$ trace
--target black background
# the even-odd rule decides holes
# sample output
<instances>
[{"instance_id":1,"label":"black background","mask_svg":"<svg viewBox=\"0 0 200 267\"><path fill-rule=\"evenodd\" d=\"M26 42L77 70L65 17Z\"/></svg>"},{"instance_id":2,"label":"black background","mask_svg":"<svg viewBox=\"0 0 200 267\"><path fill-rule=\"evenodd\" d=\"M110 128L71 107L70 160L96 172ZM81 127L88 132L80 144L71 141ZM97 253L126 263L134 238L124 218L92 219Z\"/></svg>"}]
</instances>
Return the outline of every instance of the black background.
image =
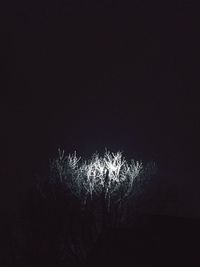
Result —
<instances>
[{"instance_id":1,"label":"black background","mask_svg":"<svg viewBox=\"0 0 200 267\"><path fill-rule=\"evenodd\" d=\"M3 141L6 147L3 164L3 203L6 209L13 208L33 181L35 173L42 172L51 157L55 154L58 147L64 148L67 153L76 151L86 157L97 150L103 152L105 147L115 151L119 149L124 151L125 156L138 158L144 160L154 159L164 174L174 173L181 197L178 213L187 216L199 216L199 209L198 148L199 120L198 78L198 55L199 45L198 14L196 7L189 1L175 1L171 4L148 3L136 1L132 3L105 1L18 1L14 2L6 1L1 8L1 19L0 23L1 37L0 55L1 59L1 76L0 85L2 94L1 105Z\"/></svg>"}]
</instances>

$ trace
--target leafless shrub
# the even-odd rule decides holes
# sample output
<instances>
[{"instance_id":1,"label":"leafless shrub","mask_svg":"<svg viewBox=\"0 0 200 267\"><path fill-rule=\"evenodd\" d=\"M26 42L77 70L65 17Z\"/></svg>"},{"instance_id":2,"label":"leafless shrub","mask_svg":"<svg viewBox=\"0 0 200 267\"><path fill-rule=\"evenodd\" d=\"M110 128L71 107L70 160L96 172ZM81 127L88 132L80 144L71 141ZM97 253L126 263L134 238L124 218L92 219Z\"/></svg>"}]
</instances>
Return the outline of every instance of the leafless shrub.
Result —
<instances>
[{"instance_id":1,"label":"leafless shrub","mask_svg":"<svg viewBox=\"0 0 200 267\"><path fill-rule=\"evenodd\" d=\"M85 205L89 197L92 201L92 199L103 195L107 202L107 207L109 210L109 205L111 198L115 198L116 194L120 201L129 197L133 191L134 181L142 172L144 168L143 163L132 159L130 163L126 161L121 152L113 153L106 150L103 157L102 157L97 153L93 155L91 159L83 161L81 157L77 157L76 152L67 156L65 155L64 150L59 149L57 157L52 160L50 165L52 173L51 179L54 183L58 182L69 189L74 196L78 197Z\"/></svg>"}]
</instances>

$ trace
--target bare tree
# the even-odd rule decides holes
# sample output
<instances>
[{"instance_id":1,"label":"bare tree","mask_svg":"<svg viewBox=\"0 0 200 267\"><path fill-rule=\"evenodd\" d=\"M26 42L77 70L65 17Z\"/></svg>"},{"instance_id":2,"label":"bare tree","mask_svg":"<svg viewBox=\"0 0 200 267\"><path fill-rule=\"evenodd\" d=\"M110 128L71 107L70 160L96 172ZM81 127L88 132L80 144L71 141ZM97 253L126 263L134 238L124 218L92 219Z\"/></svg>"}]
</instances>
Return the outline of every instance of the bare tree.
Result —
<instances>
[{"instance_id":1,"label":"bare tree","mask_svg":"<svg viewBox=\"0 0 200 267\"><path fill-rule=\"evenodd\" d=\"M142 162L132 159L130 162L125 159L120 151L114 153L106 150L103 156L101 156L97 153L93 154L90 160L84 160L77 156L76 151L73 154L65 155L64 150L58 149L58 155L50 162L51 176L50 178L52 183L59 183L74 196L78 199L84 208L91 202L96 203L101 199L102 206L101 209L103 209L102 214L109 216L116 216L115 211L118 210L118 218L120 211L126 211L128 201L135 195L139 194L142 190L142 186L147 180L147 176L154 172L156 168L155 164L148 164L144 166Z\"/></svg>"},{"instance_id":2,"label":"bare tree","mask_svg":"<svg viewBox=\"0 0 200 267\"><path fill-rule=\"evenodd\" d=\"M137 196L143 194L145 183L150 181L150 178L156 169L155 164L144 164L143 162L133 159L129 161L125 159L120 151L114 153L106 150L102 157L97 153L93 154L91 158L86 160L78 156L76 152L66 155L64 150L58 149L58 153L50 162L49 174L44 184L43 182L37 184L37 191L41 199L41 214L45 225L52 221L50 225L50 231L54 232L54 226L58 231L54 237L54 233L51 241L47 242L52 250L56 247L56 256L64 263L58 266L63 266L67 263L71 266L80 266L86 259L89 252L101 234L106 232L108 228L117 228L122 226L126 226L130 216L128 214L133 212Z\"/></svg>"}]
</instances>

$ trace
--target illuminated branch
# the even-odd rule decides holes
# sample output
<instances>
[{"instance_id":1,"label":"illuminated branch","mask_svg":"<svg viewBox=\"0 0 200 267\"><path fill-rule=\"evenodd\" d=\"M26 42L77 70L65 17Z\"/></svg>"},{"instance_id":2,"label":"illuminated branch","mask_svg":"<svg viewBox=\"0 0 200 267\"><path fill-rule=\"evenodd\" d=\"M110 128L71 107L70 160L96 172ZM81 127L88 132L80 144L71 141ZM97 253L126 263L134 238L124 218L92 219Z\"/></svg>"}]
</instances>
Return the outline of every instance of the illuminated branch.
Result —
<instances>
[{"instance_id":1,"label":"illuminated branch","mask_svg":"<svg viewBox=\"0 0 200 267\"><path fill-rule=\"evenodd\" d=\"M136 198L145 191L145 186L152 174L156 169L155 164L151 163L143 165L141 161L133 160L129 161L125 159L120 151L113 153L106 150L104 154L100 156L98 153L93 154L90 159L84 160L76 154L76 150L73 154L66 155L64 150L58 149L58 154L50 162L50 176L48 181L41 181L41 185L39 189L42 194L42 202L44 197L44 205L42 205L42 212L47 205L48 196L50 200L49 205L53 206L53 216L57 217L54 212L56 207L59 216L63 211L65 216L60 216L54 220L69 218L69 222L66 223L70 234L64 231L63 242L63 247L67 248L69 255L72 255L72 260L79 258L82 259L84 250L92 248L92 242L96 242L98 235L109 228L115 228L123 226L128 226L134 218L135 212L140 204L140 198ZM71 264L70 259L69 257L69 265ZM65 244L65 239L68 242Z\"/></svg>"},{"instance_id":2,"label":"illuminated branch","mask_svg":"<svg viewBox=\"0 0 200 267\"><path fill-rule=\"evenodd\" d=\"M143 168L143 164L138 161L131 160L131 163L128 163L122 156L122 152L113 153L106 151L103 157L100 157L98 153L94 154L90 160L86 161L80 161L82 157L77 157L76 152L71 155L65 156L64 152L59 149L58 152L58 157L52 161L51 166L55 171L61 183L62 183L70 189L72 193L82 200L84 199L85 204L89 194L91 200L94 195L99 196L104 192L104 196L108 201L117 194L119 194L119 200L121 200L128 197L131 193L133 186L134 179L139 176Z\"/></svg>"}]
</instances>

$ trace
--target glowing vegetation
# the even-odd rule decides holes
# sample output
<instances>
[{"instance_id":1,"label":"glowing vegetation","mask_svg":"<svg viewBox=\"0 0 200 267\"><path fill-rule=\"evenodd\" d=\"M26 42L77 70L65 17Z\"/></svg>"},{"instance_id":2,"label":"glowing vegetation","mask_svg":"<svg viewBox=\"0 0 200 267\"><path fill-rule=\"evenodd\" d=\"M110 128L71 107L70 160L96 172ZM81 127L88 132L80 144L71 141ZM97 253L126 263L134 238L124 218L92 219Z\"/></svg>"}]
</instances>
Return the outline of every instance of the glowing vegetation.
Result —
<instances>
[{"instance_id":1,"label":"glowing vegetation","mask_svg":"<svg viewBox=\"0 0 200 267\"><path fill-rule=\"evenodd\" d=\"M93 154L90 160L84 160L77 156L76 151L72 154L66 155L64 151L59 149L57 157L51 160L51 183L60 183L75 196L85 205L88 199L92 200L94 198L101 196L107 201L107 208L109 209L111 200L117 202L121 202L129 198L134 193L135 181L143 174L145 169L143 163L135 160L129 162L125 159L120 151L116 153L112 153L106 150L103 156L101 156L97 153Z\"/></svg>"}]
</instances>

